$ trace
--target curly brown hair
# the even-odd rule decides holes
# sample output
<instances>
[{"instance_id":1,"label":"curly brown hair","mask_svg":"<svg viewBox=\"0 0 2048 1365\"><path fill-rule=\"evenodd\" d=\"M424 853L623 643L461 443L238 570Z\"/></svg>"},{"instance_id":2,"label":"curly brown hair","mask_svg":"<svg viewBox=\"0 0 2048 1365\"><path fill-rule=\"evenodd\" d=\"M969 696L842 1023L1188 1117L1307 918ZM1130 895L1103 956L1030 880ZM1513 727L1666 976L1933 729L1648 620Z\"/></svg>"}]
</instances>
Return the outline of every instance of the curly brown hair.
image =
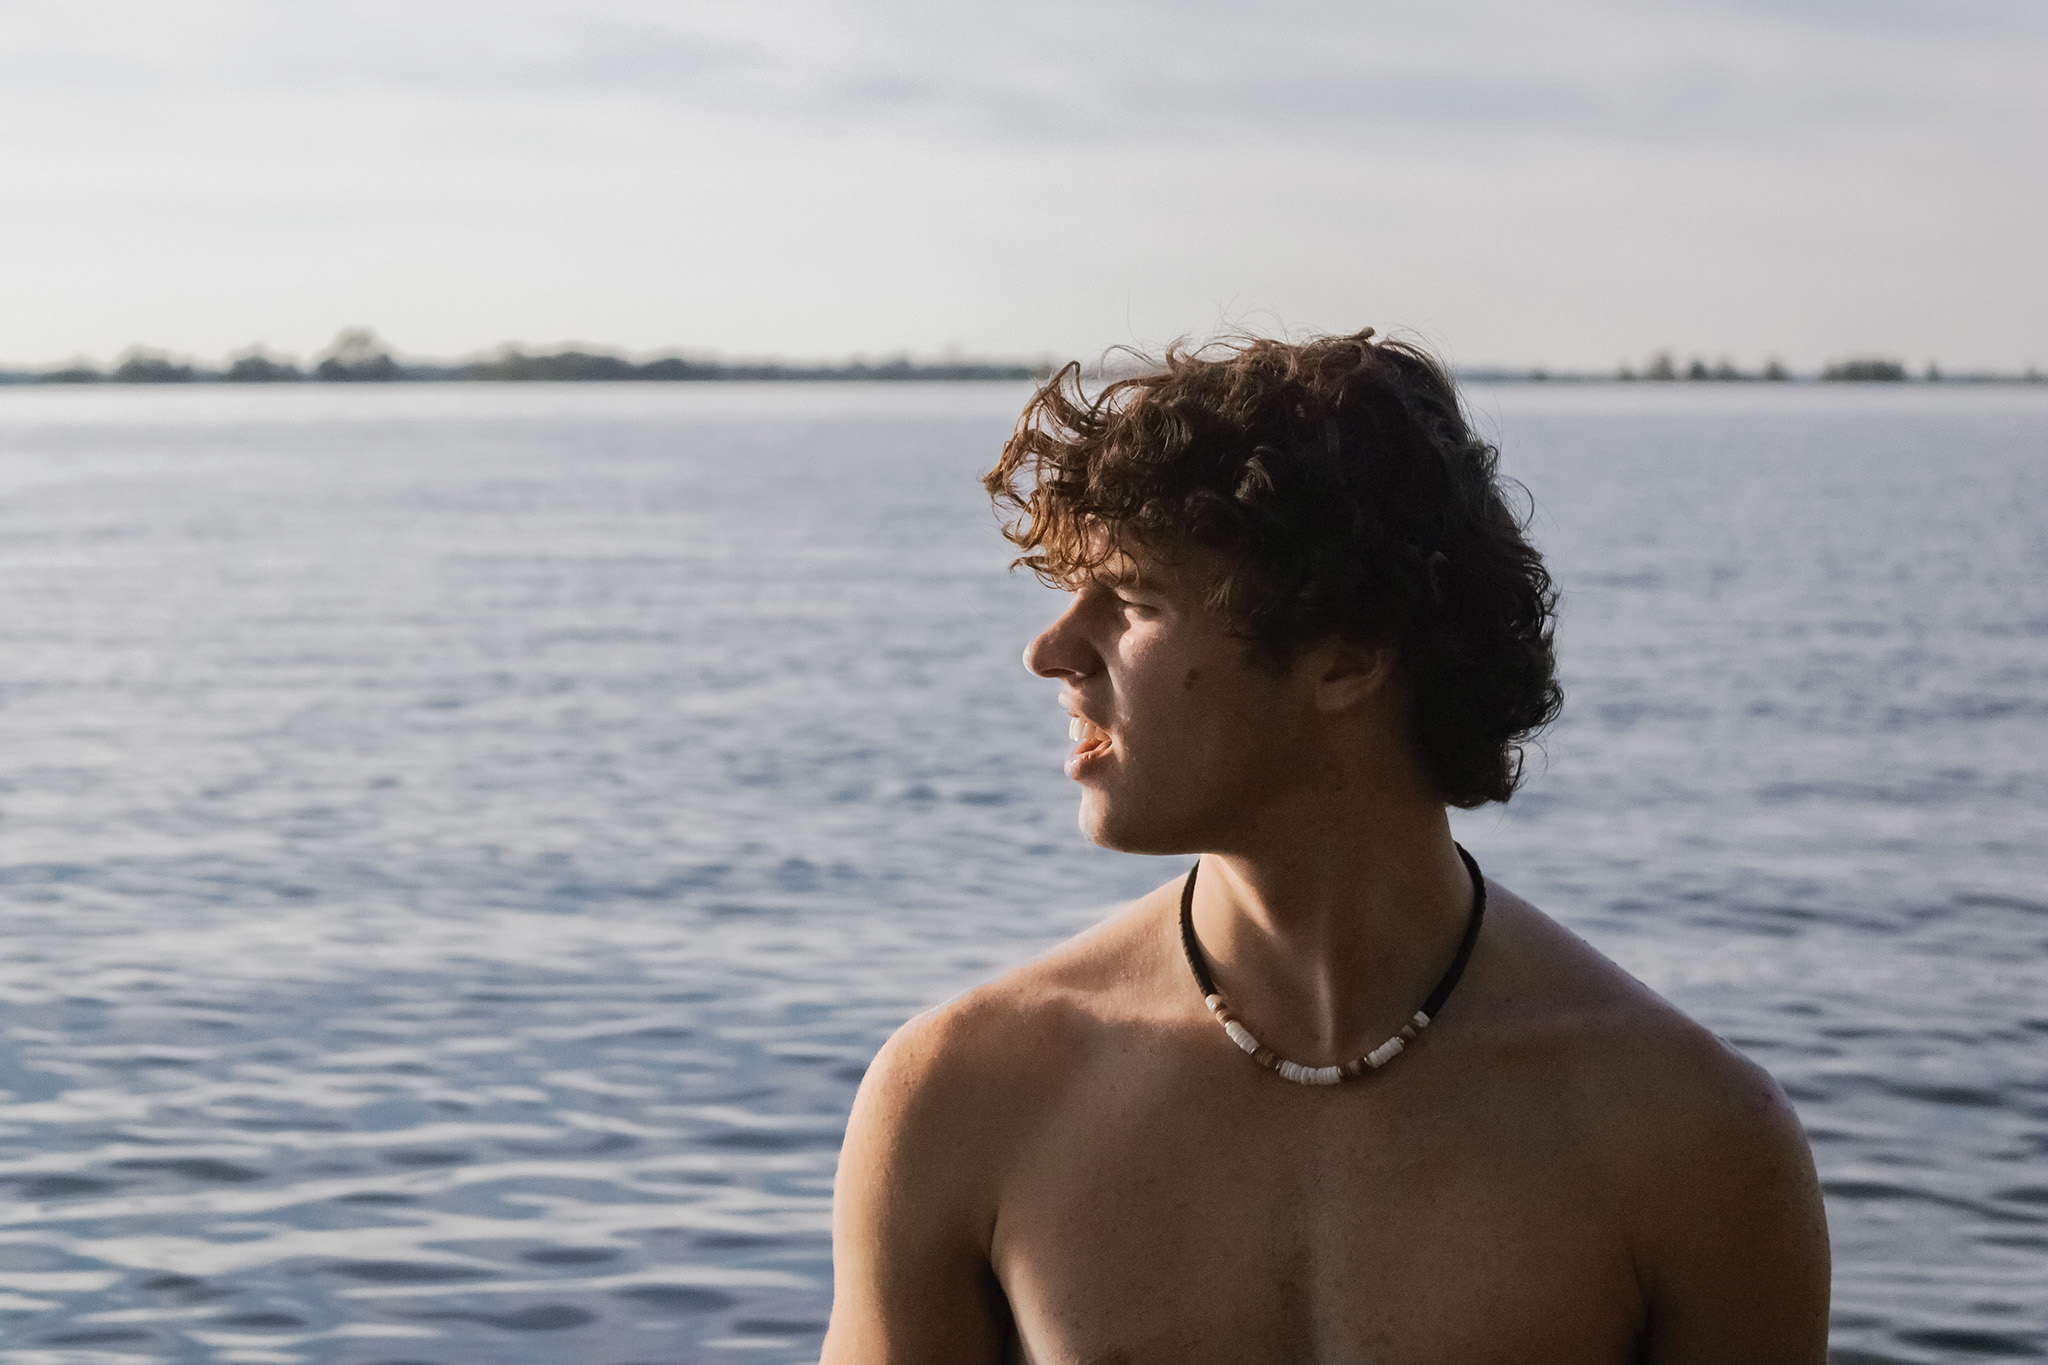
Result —
<instances>
[{"instance_id":1,"label":"curly brown hair","mask_svg":"<svg viewBox=\"0 0 2048 1365\"><path fill-rule=\"evenodd\" d=\"M1263 338L1170 349L1158 369L1087 393L1077 364L1056 373L1033 396L984 484L999 508L1015 512L1003 531L1024 553L1015 561L1055 586L1072 586L1131 548L1168 560L1187 545L1218 552L1226 565L1209 598L1263 667L1285 672L1302 650L1327 640L1397 644L1411 691L1416 748L1445 802L1465 809L1510 798L1521 777L1523 744L1558 714L1562 699L1552 652L1556 590L1508 495L1522 489L1499 474L1497 450L1471 433L1447 369L1418 344L1374 339L1369 330L1293 344Z\"/></svg>"}]
</instances>

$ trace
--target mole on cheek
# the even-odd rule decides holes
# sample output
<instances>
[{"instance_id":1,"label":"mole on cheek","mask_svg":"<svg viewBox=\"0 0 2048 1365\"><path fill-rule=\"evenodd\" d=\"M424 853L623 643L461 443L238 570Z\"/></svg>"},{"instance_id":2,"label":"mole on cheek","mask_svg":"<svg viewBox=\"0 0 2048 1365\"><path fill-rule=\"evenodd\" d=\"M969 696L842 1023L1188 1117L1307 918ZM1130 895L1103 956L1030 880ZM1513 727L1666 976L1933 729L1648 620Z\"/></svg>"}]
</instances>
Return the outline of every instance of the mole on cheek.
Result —
<instances>
[{"instance_id":1,"label":"mole on cheek","mask_svg":"<svg viewBox=\"0 0 2048 1365\"><path fill-rule=\"evenodd\" d=\"M1198 670L1194 669L1190 669L1186 675L1183 684L1184 690L1192 690L1196 683L1198 678Z\"/></svg>"}]
</instances>

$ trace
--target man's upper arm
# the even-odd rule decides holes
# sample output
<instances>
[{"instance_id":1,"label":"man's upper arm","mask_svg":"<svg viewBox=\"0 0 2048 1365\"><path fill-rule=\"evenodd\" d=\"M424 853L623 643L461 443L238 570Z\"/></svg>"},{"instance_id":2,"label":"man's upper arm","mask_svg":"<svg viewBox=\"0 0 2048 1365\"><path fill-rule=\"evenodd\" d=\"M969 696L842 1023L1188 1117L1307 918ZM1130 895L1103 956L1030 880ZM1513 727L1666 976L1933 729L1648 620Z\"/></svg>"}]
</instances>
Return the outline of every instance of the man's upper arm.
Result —
<instances>
[{"instance_id":1,"label":"man's upper arm","mask_svg":"<svg viewBox=\"0 0 2048 1365\"><path fill-rule=\"evenodd\" d=\"M1822 1365L1826 1357L1830 1267L1825 1214L1808 1147L1796 1116L1776 1085L1762 1070L1729 1056L1705 1088L1707 1095L1647 1183L1657 1194L1641 1206L1650 1310L1647 1359L1657 1365Z\"/></svg>"},{"instance_id":2,"label":"man's upper arm","mask_svg":"<svg viewBox=\"0 0 2048 1365\"><path fill-rule=\"evenodd\" d=\"M974 1093L972 1058L960 1056L962 1023L948 1011L914 1019L889 1042L869 1069L853 1108L840 1158L833 1205L834 1302L822 1365L965 1365L1000 1361L1008 1318L986 1254L994 1206L985 1099Z\"/></svg>"}]
</instances>

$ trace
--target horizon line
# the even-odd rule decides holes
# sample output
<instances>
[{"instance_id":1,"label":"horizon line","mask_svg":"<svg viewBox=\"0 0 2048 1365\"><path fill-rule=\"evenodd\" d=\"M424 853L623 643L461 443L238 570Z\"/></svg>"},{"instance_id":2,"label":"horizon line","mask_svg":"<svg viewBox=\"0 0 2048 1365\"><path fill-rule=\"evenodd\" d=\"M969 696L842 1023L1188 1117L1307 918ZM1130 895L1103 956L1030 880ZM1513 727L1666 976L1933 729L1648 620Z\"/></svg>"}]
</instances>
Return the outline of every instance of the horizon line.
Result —
<instances>
[{"instance_id":1,"label":"horizon line","mask_svg":"<svg viewBox=\"0 0 2048 1365\"><path fill-rule=\"evenodd\" d=\"M639 352L598 343L564 342L549 351L510 341L461 359L403 358L368 327L346 327L302 370L296 358L258 343L232 352L217 366L142 343L125 348L109 367L83 355L50 366L0 366L0 384L120 384L378 381L409 382L487 381L508 382L915 379L1043 380L1076 363L1084 377L1096 379L1147 373L1153 356L1124 346L1105 348L1093 361L1063 360L1050 349L1029 358L970 355L952 347L937 357L919 356L909 348L832 360L729 355L712 349L671 347ZM1957 382L2039 382L2045 377L2034 363L2012 370L1943 371L1934 360L1916 374L1897 358L1870 352L1824 363L1818 370L1795 371L1773 356L1758 369L1744 371L1723 355L1712 363L1696 354L1681 367L1673 348L1659 348L1640 368L1625 361L1607 369L1492 363L1446 365L1461 382L1798 382L1814 380Z\"/></svg>"}]
</instances>

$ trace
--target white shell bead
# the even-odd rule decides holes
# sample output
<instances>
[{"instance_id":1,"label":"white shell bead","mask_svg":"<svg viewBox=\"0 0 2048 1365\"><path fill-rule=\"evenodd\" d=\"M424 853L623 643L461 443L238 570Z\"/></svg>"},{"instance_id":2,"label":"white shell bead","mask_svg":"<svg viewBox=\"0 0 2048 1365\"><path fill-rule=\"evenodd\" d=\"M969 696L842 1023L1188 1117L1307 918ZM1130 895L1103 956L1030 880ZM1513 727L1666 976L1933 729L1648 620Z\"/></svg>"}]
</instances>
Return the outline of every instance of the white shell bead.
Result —
<instances>
[{"instance_id":1,"label":"white shell bead","mask_svg":"<svg viewBox=\"0 0 2048 1365\"><path fill-rule=\"evenodd\" d=\"M1284 1059L1277 1064L1277 1073L1284 1079L1297 1084L1308 1086L1336 1085L1343 1080L1342 1066L1307 1067Z\"/></svg>"},{"instance_id":2,"label":"white shell bead","mask_svg":"<svg viewBox=\"0 0 2048 1365\"><path fill-rule=\"evenodd\" d=\"M1296 1084L1315 1086L1340 1084L1345 1078L1344 1065L1310 1067L1285 1059L1275 1058L1270 1065L1282 1078ZM1412 1017L1413 1023L1365 1055L1360 1061L1365 1067L1376 1070L1401 1053L1419 1030L1427 1027L1430 1021L1426 1013L1418 1010ZM1227 1006L1220 994L1211 993L1204 997L1204 1005L1217 1016L1226 1034L1236 1046L1256 1059L1263 1045L1242 1023L1233 1018L1222 1018Z\"/></svg>"}]
</instances>

